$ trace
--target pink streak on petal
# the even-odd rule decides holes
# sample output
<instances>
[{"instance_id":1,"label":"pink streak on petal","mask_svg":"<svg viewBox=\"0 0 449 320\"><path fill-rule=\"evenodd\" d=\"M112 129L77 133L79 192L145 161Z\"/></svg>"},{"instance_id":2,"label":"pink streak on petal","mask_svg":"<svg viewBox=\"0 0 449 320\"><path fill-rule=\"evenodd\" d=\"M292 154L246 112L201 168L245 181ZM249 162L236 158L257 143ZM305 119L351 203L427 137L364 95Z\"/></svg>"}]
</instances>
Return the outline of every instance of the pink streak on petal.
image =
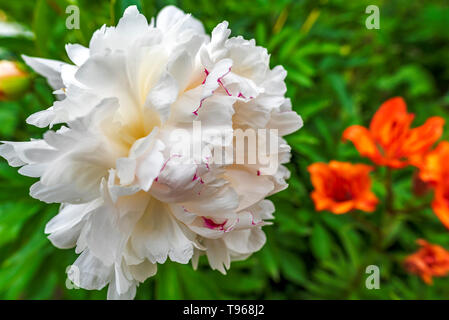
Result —
<instances>
[{"instance_id":1,"label":"pink streak on petal","mask_svg":"<svg viewBox=\"0 0 449 320\"><path fill-rule=\"evenodd\" d=\"M202 83L203 85L206 81L207 77L209 74L208 70L205 68L204 71L206 75Z\"/></svg>"},{"instance_id":2,"label":"pink streak on petal","mask_svg":"<svg viewBox=\"0 0 449 320\"><path fill-rule=\"evenodd\" d=\"M166 167L168 162L174 157L180 157L182 156L178 154L174 154L172 155L166 160L161 168L160 173L159 171L159 175ZM159 177L160 176L156 177L154 181L156 181L157 182Z\"/></svg>"},{"instance_id":3,"label":"pink streak on petal","mask_svg":"<svg viewBox=\"0 0 449 320\"><path fill-rule=\"evenodd\" d=\"M208 171L210 170L209 161L210 161L210 157L205 157L206 162L205 163L206 167Z\"/></svg>"},{"instance_id":4,"label":"pink streak on petal","mask_svg":"<svg viewBox=\"0 0 449 320\"><path fill-rule=\"evenodd\" d=\"M220 224L219 224L215 222L211 219L204 217L202 217L205 225L207 228L217 230L224 230L224 226L227 222L227 220L224 222Z\"/></svg>"},{"instance_id":5,"label":"pink streak on petal","mask_svg":"<svg viewBox=\"0 0 449 320\"><path fill-rule=\"evenodd\" d=\"M229 96L233 96L223 84L221 80L228 74L231 72L231 66L228 71L217 79L217 81L219 84L225 91L228 95ZM198 116L198 112L199 110L202 106L203 102L207 97L200 99L200 103L198 107L192 113L196 116ZM209 73L207 69L205 69L206 77L203 82L202 84L204 84L206 80Z\"/></svg>"},{"instance_id":6,"label":"pink streak on petal","mask_svg":"<svg viewBox=\"0 0 449 320\"><path fill-rule=\"evenodd\" d=\"M231 232L233 229L234 231L235 226L239 223L240 219L240 218L237 217L237 219L235 223L223 231L226 232L224 233Z\"/></svg>"}]
</instances>

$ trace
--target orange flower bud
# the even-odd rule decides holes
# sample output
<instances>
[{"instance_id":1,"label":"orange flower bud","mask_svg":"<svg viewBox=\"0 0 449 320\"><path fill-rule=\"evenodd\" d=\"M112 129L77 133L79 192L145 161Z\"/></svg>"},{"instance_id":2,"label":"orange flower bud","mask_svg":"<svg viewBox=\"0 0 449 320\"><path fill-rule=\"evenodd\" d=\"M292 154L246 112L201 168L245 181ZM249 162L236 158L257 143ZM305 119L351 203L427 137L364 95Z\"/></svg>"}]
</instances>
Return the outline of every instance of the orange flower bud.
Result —
<instances>
[{"instance_id":1,"label":"orange flower bud","mask_svg":"<svg viewBox=\"0 0 449 320\"><path fill-rule=\"evenodd\" d=\"M30 76L25 70L22 64L13 61L1 60L0 63L0 101L10 100L15 99L19 97L27 91L30 85Z\"/></svg>"},{"instance_id":2,"label":"orange flower bud","mask_svg":"<svg viewBox=\"0 0 449 320\"><path fill-rule=\"evenodd\" d=\"M311 175L311 180L315 190L310 194L313 200L317 211L328 210L336 214L341 214L356 209L369 212L374 211L378 202L377 198L371 190L371 180L369 174L373 167L362 164L353 164L345 162L332 161L328 164L322 163L314 163L307 168Z\"/></svg>"}]
</instances>

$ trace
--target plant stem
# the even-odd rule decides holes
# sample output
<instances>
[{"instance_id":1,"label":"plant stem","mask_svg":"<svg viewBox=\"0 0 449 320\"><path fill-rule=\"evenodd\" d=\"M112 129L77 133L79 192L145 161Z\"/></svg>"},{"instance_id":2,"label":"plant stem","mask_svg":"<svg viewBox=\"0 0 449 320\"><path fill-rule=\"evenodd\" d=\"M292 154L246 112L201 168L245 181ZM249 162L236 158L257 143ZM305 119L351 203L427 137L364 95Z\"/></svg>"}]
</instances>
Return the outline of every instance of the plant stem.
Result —
<instances>
[{"instance_id":1,"label":"plant stem","mask_svg":"<svg viewBox=\"0 0 449 320\"><path fill-rule=\"evenodd\" d=\"M37 89L35 79L33 79L33 85L32 89L35 97L36 97L40 105L39 106L40 110L41 109L47 108L49 104L51 104L52 103L46 100L48 99L44 96L43 96L41 92ZM29 110L34 113L36 111L34 110Z\"/></svg>"},{"instance_id":2,"label":"plant stem","mask_svg":"<svg viewBox=\"0 0 449 320\"><path fill-rule=\"evenodd\" d=\"M412 207L400 209L394 209L393 208L392 213L396 214L403 213L412 213L418 211L419 211L430 208L432 206L428 203L424 203L416 207Z\"/></svg>"},{"instance_id":3,"label":"plant stem","mask_svg":"<svg viewBox=\"0 0 449 320\"><path fill-rule=\"evenodd\" d=\"M393 211L394 196L392 182L392 169L387 166L386 169L385 183L386 193L386 211L387 215L393 215L394 209ZM383 212L381 212L379 222L377 237L377 241L376 246L377 250L381 251L383 247L385 219L387 218Z\"/></svg>"},{"instance_id":4,"label":"plant stem","mask_svg":"<svg viewBox=\"0 0 449 320\"><path fill-rule=\"evenodd\" d=\"M116 0L111 0L110 3L110 19L111 25L115 25L115 6Z\"/></svg>"},{"instance_id":5,"label":"plant stem","mask_svg":"<svg viewBox=\"0 0 449 320\"><path fill-rule=\"evenodd\" d=\"M386 208L387 214L394 214L393 206L394 200L394 196L392 184L392 169L389 167L387 167L385 182L386 192Z\"/></svg>"},{"instance_id":6,"label":"plant stem","mask_svg":"<svg viewBox=\"0 0 449 320\"><path fill-rule=\"evenodd\" d=\"M367 220L362 216L358 213L354 212L350 212L350 213L354 220L355 220L359 223L368 231L372 234L374 239L374 243L376 244L376 250L380 250L381 243L382 241L382 237L383 237L381 228L377 226L373 223Z\"/></svg>"},{"instance_id":7,"label":"plant stem","mask_svg":"<svg viewBox=\"0 0 449 320\"><path fill-rule=\"evenodd\" d=\"M378 233L378 229L376 225L367 220L357 212L350 212L350 213L353 218L354 219L362 225L368 230L376 234Z\"/></svg>"}]
</instances>

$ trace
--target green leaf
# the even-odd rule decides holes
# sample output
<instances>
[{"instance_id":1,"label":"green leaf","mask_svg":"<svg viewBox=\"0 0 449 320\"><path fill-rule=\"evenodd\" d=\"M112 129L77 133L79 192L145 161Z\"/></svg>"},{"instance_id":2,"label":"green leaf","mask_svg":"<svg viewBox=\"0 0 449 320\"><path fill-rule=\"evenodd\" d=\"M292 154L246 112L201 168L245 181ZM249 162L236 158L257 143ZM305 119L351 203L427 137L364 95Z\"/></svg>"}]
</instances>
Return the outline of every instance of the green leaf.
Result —
<instances>
[{"instance_id":1,"label":"green leaf","mask_svg":"<svg viewBox=\"0 0 449 320\"><path fill-rule=\"evenodd\" d=\"M316 223L313 229L312 234L310 238L310 244L312 252L318 259L323 260L330 258L331 252L331 237L326 229L320 224Z\"/></svg>"},{"instance_id":2,"label":"green leaf","mask_svg":"<svg viewBox=\"0 0 449 320\"><path fill-rule=\"evenodd\" d=\"M19 112L18 108L21 107L17 104L11 103L1 104L0 113L0 123L3 123L0 127L0 135L4 137L11 137L14 133L18 124L19 118Z\"/></svg>"},{"instance_id":3,"label":"green leaf","mask_svg":"<svg viewBox=\"0 0 449 320\"><path fill-rule=\"evenodd\" d=\"M262 264L262 265L267 272L270 276L270 277L276 281L280 280L279 279L279 267L272 247L268 242L258 255L261 260Z\"/></svg>"},{"instance_id":4,"label":"green leaf","mask_svg":"<svg viewBox=\"0 0 449 320\"><path fill-rule=\"evenodd\" d=\"M158 265L158 282L156 288L156 295L157 299L173 300L182 299L179 280L177 275L176 266L172 263L167 262L163 265Z\"/></svg>"},{"instance_id":5,"label":"green leaf","mask_svg":"<svg viewBox=\"0 0 449 320\"><path fill-rule=\"evenodd\" d=\"M40 205L31 205L30 203L16 202L9 202L0 204L0 247L5 244L9 242L13 241L17 238L22 227L26 222L29 217L37 213L41 207Z\"/></svg>"},{"instance_id":6,"label":"green leaf","mask_svg":"<svg viewBox=\"0 0 449 320\"><path fill-rule=\"evenodd\" d=\"M351 225L347 225L340 229L338 234L341 240L345 249L349 256L352 263L355 266L359 265L360 261L360 248L361 240L359 235L356 231L352 230L353 226Z\"/></svg>"},{"instance_id":7,"label":"green leaf","mask_svg":"<svg viewBox=\"0 0 449 320\"><path fill-rule=\"evenodd\" d=\"M351 97L348 92L346 88L346 84L343 78L340 74L333 73L328 75L327 77L329 81L337 96L339 103L346 113L352 120L355 116L355 110L353 102Z\"/></svg>"},{"instance_id":8,"label":"green leaf","mask_svg":"<svg viewBox=\"0 0 449 320\"><path fill-rule=\"evenodd\" d=\"M282 259L280 260L281 264L281 269L284 276L289 280L298 284L303 284L307 282L307 278L306 269L304 262L299 258L299 255L294 255L289 252L283 251L282 254Z\"/></svg>"},{"instance_id":9,"label":"green leaf","mask_svg":"<svg viewBox=\"0 0 449 320\"><path fill-rule=\"evenodd\" d=\"M317 114L319 114L325 109L331 106L331 102L329 98L317 97L319 98L314 98L306 100L300 102L298 107L297 108L298 113L300 113L301 117L306 121L310 119Z\"/></svg>"},{"instance_id":10,"label":"green leaf","mask_svg":"<svg viewBox=\"0 0 449 320\"><path fill-rule=\"evenodd\" d=\"M35 43L38 51L41 56L47 56L48 47L51 31L51 24L52 19L50 15L50 9L46 0L38 0L34 10L33 25L33 29L35 36Z\"/></svg>"},{"instance_id":11,"label":"green leaf","mask_svg":"<svg viewBox=\"0 0 449 320\"><path fill-rule=\"evenodd\" d=\"M255 292L260 292L264 288L265 284L265 280L263 277L257 276L253 274L245 274L231 270L228 275L221 277L218 281L219 287L225 290L234 294L250 293L254 295Z\"/></svg>"},{"instance_id":12,"label":"green leaf","mask_svg":"<svg viewBox=\"0 0 449 320\"><path fill-rule=\"evenodd\" d=\"M311 79L307 76L297 71L293 70L289 70L288 73L287 79L292 81L295 83L308 88L312 87L313 83Z\"/></svg>"}]
</instances>

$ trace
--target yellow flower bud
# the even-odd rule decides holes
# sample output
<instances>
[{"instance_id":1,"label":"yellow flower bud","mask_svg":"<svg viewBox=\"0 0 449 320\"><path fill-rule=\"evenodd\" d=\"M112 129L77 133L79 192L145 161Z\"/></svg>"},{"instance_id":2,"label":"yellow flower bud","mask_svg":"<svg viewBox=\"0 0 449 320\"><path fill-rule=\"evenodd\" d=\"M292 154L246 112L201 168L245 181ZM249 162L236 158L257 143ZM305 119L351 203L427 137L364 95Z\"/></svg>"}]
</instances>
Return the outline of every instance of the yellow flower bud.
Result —
<instances>
[{"instance_id":1,"label":"yellow flower bud","mask_svg":"<svg viewBox=\"0 0 449 320\"><path fill-rule=\"evenodd\" d=\"M11 100L16 99L25 93L28 89L30 85L31 80L30 75L25 69L21 63L12 61L4 60L0 60L0 101Z\"/></svg>"}]
</instances>

